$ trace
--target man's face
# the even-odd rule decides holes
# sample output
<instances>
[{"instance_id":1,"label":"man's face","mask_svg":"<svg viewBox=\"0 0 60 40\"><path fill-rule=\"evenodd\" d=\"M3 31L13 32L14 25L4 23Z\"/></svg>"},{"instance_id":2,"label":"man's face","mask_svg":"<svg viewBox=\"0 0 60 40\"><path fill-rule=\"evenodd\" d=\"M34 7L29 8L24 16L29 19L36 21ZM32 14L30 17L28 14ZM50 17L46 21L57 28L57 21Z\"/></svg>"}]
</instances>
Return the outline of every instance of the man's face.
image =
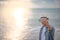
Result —
<instances>
[{"instance_id":1,"label":"man's face","mask_svg":"<svg viewBox=\"0 0 60 40\"><path fill-rule=\"evenodd\" d=\"M46 23L44 22L48 21L47 18L41 18L40 20L43 25L46 25Z\"/></svg>"}]
</instances>

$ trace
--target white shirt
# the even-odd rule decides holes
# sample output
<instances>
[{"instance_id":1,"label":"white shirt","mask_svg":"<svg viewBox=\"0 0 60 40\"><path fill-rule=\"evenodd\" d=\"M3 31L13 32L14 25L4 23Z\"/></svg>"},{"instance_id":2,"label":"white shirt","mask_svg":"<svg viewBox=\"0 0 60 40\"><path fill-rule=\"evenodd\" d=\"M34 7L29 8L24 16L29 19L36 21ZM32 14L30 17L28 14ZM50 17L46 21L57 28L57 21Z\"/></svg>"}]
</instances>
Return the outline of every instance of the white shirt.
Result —
<instances>
[{"instance_id":1,"label":"white shirt","mask_svg":"<svg viewBox=\"0 0 60 40\"><path fill-rule=\"evenodd\" d=\"M41 40L45 40L45 35L46 27L43 27L42 33L41 36Z\"/></svg>"}]
</instances>

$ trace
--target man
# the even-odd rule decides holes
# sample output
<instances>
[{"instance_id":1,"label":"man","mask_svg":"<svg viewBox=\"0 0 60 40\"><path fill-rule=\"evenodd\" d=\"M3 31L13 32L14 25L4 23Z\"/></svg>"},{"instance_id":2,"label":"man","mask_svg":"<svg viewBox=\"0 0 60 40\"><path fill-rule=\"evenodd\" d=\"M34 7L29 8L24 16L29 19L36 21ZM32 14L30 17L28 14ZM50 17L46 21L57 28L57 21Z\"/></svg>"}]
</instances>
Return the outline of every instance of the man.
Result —
<instances>
[{"instance_id":1,"label":"man","mask_svg":"<svg viewBox=\"0 0 60 40\"><path fill-rule=\"evenodd\" d=\"M40 30L39 36L39 40L54 40L54 31L55 31L54 27L51 26L48 21L49 19L46 17L42 17L41 16L40 21L43 25Z\"/></svg>"}]
</instances>

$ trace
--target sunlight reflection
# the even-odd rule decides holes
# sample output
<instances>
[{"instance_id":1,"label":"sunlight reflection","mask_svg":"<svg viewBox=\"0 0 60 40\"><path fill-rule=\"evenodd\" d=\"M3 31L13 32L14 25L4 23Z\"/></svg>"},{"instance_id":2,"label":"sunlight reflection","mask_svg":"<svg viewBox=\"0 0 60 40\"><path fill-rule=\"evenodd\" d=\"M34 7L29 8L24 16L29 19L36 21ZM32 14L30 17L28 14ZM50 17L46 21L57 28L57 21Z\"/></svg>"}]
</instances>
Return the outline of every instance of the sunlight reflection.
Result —
<instances>
[{"instance_id":1,"label":"sunlight reflection","mask_svg":"<svg viewBox=\"0 0 60 40\"><path fill-rule=\"evenodd\" d=\"M24 11L26 10L24 8L16 8L16 9L15 8L13 13L16 20L16 25L17 26L15 32L14 32L14 36L15 38L13 38L13 40L16 40L15 38L20 36L20 33L22 35L22 33L21 32L23 31L23 26L24 26L24 18L23 17L24 17ZM18 40L18 39L17 40Z\"/></svg>"},{"instance_id":2,"label":"sunlight reflection","mask_svg":"<svg viewBox=\"0 0 60 40\"><path fill-rule=\"evenodd\" d=\"M27 9L21 8L15 8L13 11L13 15L15 18L16 23L16 27L13 27L16 29L12 30L14 32L10 33L12 35L10 35L12 39L13 40L20 40L18 39L23 40L22 36L23 38L23 33L21 32L23 32L25 28L24 27L25 23L24 25L24 17L26 10Z\"/></svg>"}]
</instances>

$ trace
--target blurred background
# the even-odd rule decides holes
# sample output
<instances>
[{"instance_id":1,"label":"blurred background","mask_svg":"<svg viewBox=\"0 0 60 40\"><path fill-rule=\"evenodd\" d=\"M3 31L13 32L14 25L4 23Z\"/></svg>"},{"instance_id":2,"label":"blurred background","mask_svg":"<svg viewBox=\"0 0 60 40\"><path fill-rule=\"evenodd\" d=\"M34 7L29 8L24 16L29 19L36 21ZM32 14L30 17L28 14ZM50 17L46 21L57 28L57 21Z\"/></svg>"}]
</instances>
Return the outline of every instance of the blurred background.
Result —
<instances>
[{"instance_id":1,"label":"blurred background","mask_svg":"<svg viewBox=\"0 0 60 40\"><path fill-rule=\"evenodd\" d=\"M49 18L49 23L55 27L55 40L59 40L60 38L60 16L59 18L60 14L60 0L0 0L0 40L39 40L39 35L41 24L39 21L39 19L41 16L45 16Z\"/></svg>"}]
</instances>

